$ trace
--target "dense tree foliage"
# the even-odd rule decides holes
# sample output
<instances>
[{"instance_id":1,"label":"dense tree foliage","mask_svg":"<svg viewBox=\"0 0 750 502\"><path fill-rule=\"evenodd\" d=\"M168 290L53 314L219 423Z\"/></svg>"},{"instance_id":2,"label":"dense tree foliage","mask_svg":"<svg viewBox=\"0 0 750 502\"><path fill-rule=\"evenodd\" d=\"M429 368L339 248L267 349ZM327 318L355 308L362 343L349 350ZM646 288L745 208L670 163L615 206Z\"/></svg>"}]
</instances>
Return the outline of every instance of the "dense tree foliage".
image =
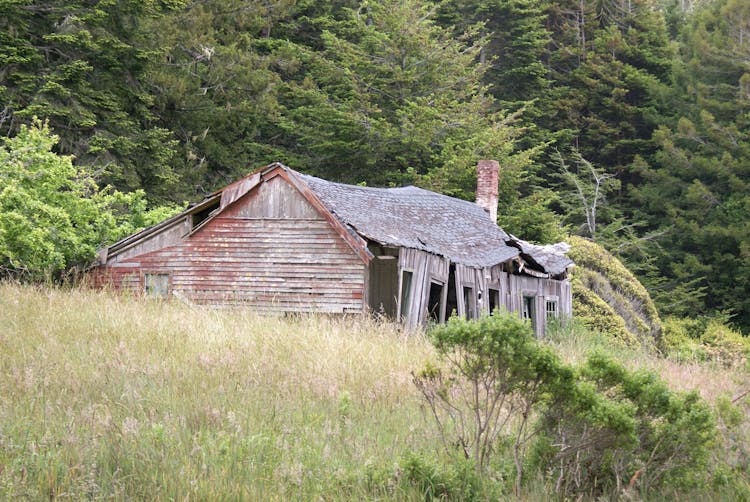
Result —
<instances>
[{"instance_id":1,"label":"dense tree foliage","mask_svg":"<svg viewBox=\"0 0 750 502\"><path fill-rule=\"evenodd\" d=\"M145 202L145 193L140 190L125 194L108 189L100 190L91 174L74 165L71 156L59 156L52 151L59 138L51 134L47 124L34 119L30 128L22 124L15 138L6 138L0 149L0 274L5 277L26 278L47 280L56 278L79 267L84 267L93 260L96 250L104 244L169 216L170 207L148 212Z\"/></svg>"},{"instance_id":2,"label":"dense tree foliage","mask_svg":"<svg viewBox=\"0 0 750 502\"><path fill-rule=\"evenodd\" d=\"M143 188L151 203L179 202L213 190L256 167L277 160L304 171L340 181L378 185L416 184L471 200L477 158L497 158L503 168L498 222L512 232L542 243L559 239L568 231L593 239L627 262L654 295L661 313L694 316L720 310L747 333L750 328L750 265L748 180L750 160L750 7L742 0L669 1L647 0L471 0L467 1L247 0L162 0L156 1L0 0L0 135L16 139L37 115L60 137L50 154L73 155L75 168L87 172L98 184L129 193Z\"/></svg>"}]
</instances>

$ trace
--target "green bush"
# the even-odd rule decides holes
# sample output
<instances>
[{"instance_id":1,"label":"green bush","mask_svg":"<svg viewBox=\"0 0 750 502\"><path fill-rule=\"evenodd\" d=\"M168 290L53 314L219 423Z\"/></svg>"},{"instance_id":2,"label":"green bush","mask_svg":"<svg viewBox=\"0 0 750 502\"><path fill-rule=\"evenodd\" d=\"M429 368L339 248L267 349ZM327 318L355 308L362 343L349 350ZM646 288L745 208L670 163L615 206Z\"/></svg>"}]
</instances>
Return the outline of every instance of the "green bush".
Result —
<instances>
[{"instance_id":1,"label":"green bush","mask_svg":"<svg viewBox=\"0 0 750 502\"><path fill-rule=\"evenodd\" d=\"M410 452L402 457L399 463L401 482L407 486L416 488L424 497L424 501L441 500L459 500L470 501L480 499L481 483L470 460L460 460L447 463L441 463L434 458L426 455Z\"/></svg>"},{"instance_id":2,"label":"green bush","mask_svg":"<svg viewBox=\"0 0 750 502\"><path fill-rule=\"evenodd\" d=\"M697 318L667 318L664 322L663 336L661 342L661 348L667 357L680 361L694 361L698 362L711 361L727 366L739 367L745 365L750 354L750 341L739 332L728 326L725 319L715 316L705 316Z\"/></svg>"},{"instance_id":3,"label":"green bush","mask_svg":"<svg viewBox=\"0 0 750 502\"><path fill-rule=\"evenodd\" d=\"M619 260L600 245L581 237L571 236L567 239L571 246L568 256L577 263L571 274L574 316L592 328L603 332L632 346L644 345L651 348L661 335L661 321L655 306L647 290L637 279Z\"/></svg>"},{"instance_id":4,"label":"green bush","mask_svg":"<svg viewBox=\"0 0 750 502\"><path fill-rule=\"evenodd\" d=\"M693 361L698 362L702 362L708 360L708 355L699 341L699 337L702 332L700 328L700 321L695 319L668 317L663 322L663 329L661 343L661 349L665 356L676 361L685 362ZM700 330L695 335L697 326Z\"/></svg>"},{"instance_id":5,"label":"green bush","mask_svg":"<svg viewBox=\"0 0 750 502\"><path fill-rule=\"evenodd\" d=\"M424 396L440 429L447 451L452 454L456 449L466 458L472 459L478 475L485 473L496 444L506 429L513 431L513 456L516 468L515 491L519 495L522 478L524 450L531 434L528 425L536 407L547 398L548 389L560 379L572 380L572 373L549 348L538 343L534 338L531 326L514 314L497 311L491 316L485 316L472 322L453 316L446 324L435 327L427 334L441 356L441 366L430 364L414 376L414 383Z\"/></svg>"},{"instance_id":6,"label":"green bush","mask_svg":"<svg viewBox=\"0 0 750 502\"><path fill-rule=\"evenodd\" d=\"M498 313L475 321L453 318L445 325L436 327L428 334L440 356L439 364L428 364L414 379L438 424L448 452L459 452L475 466L477 475L483 479L508 480L508 464L513 464L515 494L520 495L525 472L531 469L544 475L552 490L564 497L640 495L660 493L667 488L687 493L708 480L708 464L717 436L715 417L708 405L695 393L674 393L654 373L628 370L608 356L595 352L578 370L563 364L551 350L534 339L528 324L512 315ZM441 487L443 482L435 470L414 462L410 472L428 486ZM491 475L493 467L501 471Z\"/></svg>"},{"instance_id":7,"label":"green bush","mask_svg":"<svg viewBox=\"0 0 750 502\"><path fill-rule=\"evenodd\" d=\"M714 416L707 404L695 393L674 393L653 374L648 372L631 372L604 355L598 354L591 357L581 369L575 389L564 389L547 409L541 421L542 434L534 451L534 460L538 469L547 473L557 492L563 495L620 495L625 491L646 493L669 486L674 490L687 490L706 481L706 468L717 432Z\"/></svg>"}]
</instances>

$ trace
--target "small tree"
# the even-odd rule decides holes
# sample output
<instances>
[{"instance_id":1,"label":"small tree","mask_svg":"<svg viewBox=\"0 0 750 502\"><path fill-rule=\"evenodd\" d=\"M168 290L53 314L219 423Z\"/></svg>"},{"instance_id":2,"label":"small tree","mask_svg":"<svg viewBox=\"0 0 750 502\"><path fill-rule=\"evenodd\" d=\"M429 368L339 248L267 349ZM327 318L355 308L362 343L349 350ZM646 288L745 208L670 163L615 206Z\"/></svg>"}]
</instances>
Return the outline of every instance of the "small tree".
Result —
<instances>
[{"instance_id":1,"label":"small tree","mask_svg":"<svg viewBox=\"0 0 750 502\"><path fill-rule=\"evenodd\" d=\"M513 454L516 471L515 492L520 493L524 449L529 438L533 435L528 426L534 407L542 401L550 384L563 378L573 379L572 371L565 369L551 350L536 342L530 325L513 314L496 312L493 316L487 316L475 321L467 321L453 316L447 324L438 326L428 333L444 364L440 367L429 365L414 376L414 382L425 398L438 425L446 448L452 453L456 445L464 456L473 460L478 474L484 474L499 436L505 431L513 431Z\"/></svg>"},{"instance_id":2,"label":"small tree","mask_svg":"<svg viewBox=\"0 0 750 502\"><path fill-rule=\"evenodd\" d=\"M72 156L60 156L52 151L58 140L51 132L46 122L35 119L31 127L22 126L17 136L3 139L0 145L0 276L32 280L60 278L61 274L78 265L84 265L92 260L98 247L170 213L174 208L160 209L154 212L146 210L145 195L141 190L127 194L99 189L92 176L83 169L74 165Z\"/></svg>"}]
</instances>

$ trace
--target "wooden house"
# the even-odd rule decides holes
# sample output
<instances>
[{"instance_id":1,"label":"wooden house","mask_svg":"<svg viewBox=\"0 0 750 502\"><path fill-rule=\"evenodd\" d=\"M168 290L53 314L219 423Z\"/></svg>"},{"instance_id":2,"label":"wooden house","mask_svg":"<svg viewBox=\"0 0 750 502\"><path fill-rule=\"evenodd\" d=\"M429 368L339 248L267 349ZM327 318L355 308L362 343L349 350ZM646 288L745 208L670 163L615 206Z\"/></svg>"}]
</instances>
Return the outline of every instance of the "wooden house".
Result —
<instances>
[{"instance_id":1,"label":"wooden house","mask_svg":"<svg viewBox=\"0 0 750 502\"><path fill-rule=\"evenodd\" d=\"M534 246L505 233L496 223L498 164L494 161L479 161L477 204L413 187L376 188L339 184L300 173L278 163L262 168L216 192L177 215L102 249L91 273L95 284L161 297L175 296L190 302L215 306L240 306L266 312L325 312L330 313L377 312L413 327L431 320L442 323L453 311L470 319L502 306L532 320L538 337L542 335L548 318L571 314L571 292L567 274L571 261L565 257L562 247Z\"/></svg>"}]
</instances>

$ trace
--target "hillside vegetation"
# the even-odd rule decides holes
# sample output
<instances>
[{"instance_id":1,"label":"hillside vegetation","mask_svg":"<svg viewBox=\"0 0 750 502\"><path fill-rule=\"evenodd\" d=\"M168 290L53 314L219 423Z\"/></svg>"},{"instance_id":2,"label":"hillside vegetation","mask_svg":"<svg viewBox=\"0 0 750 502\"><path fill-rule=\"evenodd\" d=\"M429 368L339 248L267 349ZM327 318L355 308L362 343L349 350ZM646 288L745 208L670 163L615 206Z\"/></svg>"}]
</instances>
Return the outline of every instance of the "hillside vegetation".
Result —
<instances>
[{"instance_id":1,"label":"hillside vegetation","mask_svg":"<svg viewBox=\"0 0 750 502\"><path fill-rule=\"evenodd\" d=\"M443 451L440 432L412 380L412 373L439 359L435 350L422 334L406 336L394 327L360 318L294 317L260 317L246 311L216 311L85 290L67 290L0 284L0 499L95 498L172 500L176 499L239 498L259 500L317 499L332 500L381 499L424 500L435 494L459 499L466 495L514 499L502 472L476 487L469 472ZM578 364L592 351L604 350L630 368L655 371L675 390L697 390L716 410L718 439L708 465L708 487L680 487L680 496L737 497L747 493L749 441L746 397L733 405L728 401L748 390L746 369L696 361L678 362L661 358L644 351L617 347L587 330L572 325L546 343L567 362ZM555 488L532 470L525 475L523 496L534 500L551 496Z\"/></svg>"}]
</instances>

